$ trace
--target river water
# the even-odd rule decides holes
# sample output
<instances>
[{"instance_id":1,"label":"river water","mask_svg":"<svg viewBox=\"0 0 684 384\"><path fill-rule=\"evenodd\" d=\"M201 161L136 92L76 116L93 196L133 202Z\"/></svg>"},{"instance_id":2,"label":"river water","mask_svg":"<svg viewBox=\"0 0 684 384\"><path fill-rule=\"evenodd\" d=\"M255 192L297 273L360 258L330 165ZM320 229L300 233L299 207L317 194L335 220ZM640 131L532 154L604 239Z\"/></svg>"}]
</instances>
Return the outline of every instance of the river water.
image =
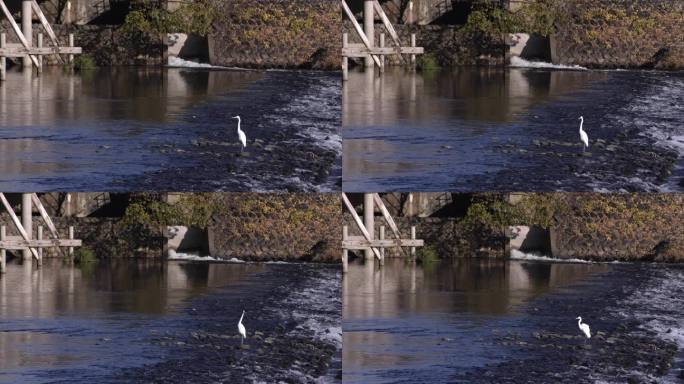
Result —
<instances>
[{"instance_id":1,"label":"river water","mask_svg":"<svg viewBox=\"0 0 684 384\"><path fill-rule=\"evenodd\" d=\"M340 381L341 370L341 308L339 268L309 264L214 263L138 261L115 259L77 268L52 259L39 270L29 264L10 263L6 274L0 280L0 383L41 383L50 382L93 383L163 382L172 383L205 382L257 383L274 380L324 383ZM246 313L244 320L248 336L242 346L237 330L237 324L243 309Z\"/></svg>"},{"instance_id":2,"label":"river water","mask_svg":"<svg viewBox=\"0 0 684 384\"><path fill-rule=\"evenodd\" d=\"M483 259L443 261L423 267L390 258L382 270L372 263L352 263L343 283L343 327L344 333L343 370L345 383L406 383L419 382L442 383L538 383L557 382L578 383L677 382L684 366L684 269L680 266L656 264L626 264L566 263L519 260L508 261ZM581 335L575 319L578 315L591 326L593 337L588 340Z\"/></svg>"},{"instance_id":3,"label":"river water","mask_svg":"<svg viewBox=\"0 0 684 384\"><path fill-rule=\"evenodd\" d=\"M536 68L458 68L424 73L412 73L400 69L390 70L380 78L360 71L352 72L343 90L344 191L359 192L371 190L394 191L426 190L475 191L680 191L684 189L684 72L563 70ZM584 127L591 141L585 153L579 139L579 116L585 117Z\"/></svg>"},{"instance_id":4,"label":"river water","mask_svg":"<svg viewBox=\"0 0 684 384\"><path fill-rule=\"evenodd\" d=\"M339 133L341 116L341 88L338 74L329 72L220 70L189 68L151 68L118 67L99 69L78 74L64 72L59 68L47 68L41 77L15 70L8 72L8 79L0 88L0 189L7 191L107 190L112 191L150 190L313 191L339 190L341 178L341 138ZM238 144L236 114L242 117L242 128L248 136L248 148L242 153Z\"/></svg>"}]
</instances>

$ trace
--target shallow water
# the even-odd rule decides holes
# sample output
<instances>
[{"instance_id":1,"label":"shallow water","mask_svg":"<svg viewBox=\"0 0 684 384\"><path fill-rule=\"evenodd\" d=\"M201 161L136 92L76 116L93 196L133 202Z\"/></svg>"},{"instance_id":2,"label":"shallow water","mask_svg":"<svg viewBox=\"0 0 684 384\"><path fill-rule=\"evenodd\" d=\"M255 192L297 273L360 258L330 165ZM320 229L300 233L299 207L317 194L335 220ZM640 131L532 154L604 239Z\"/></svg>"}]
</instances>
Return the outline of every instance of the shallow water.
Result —
<instances>
[{"instance_id":1,"label":"shallow water","mask_svg":"<svg viewBox=\"0 0 684 384\"><path fill-rule=\"evenodd\" d=\"M7 274L0 278L0 383L81 382L148 382L152 379L181 383L192 381L258 382L281 370L281 377L302 377L323 382L334 382L340 370L341 336L341 301L327 298L331 291L339 292L340 275L336 268L304 264L208 263L138 261L115 259L107 262L102 261L86 268L75 268L55 260L47 260L43 268L10 263ZM276 347L291 341L329 351L324 370L312 365L301 366L295 361L278 361ZM244 343L254 349L241 349L236 325L242 309L247 312L244 321L249 334ZM276 327L278 335L273 350L257 348ZM218 358L223 364L214 364Z\"/></svg>"},{"instance_id":2,"label":"shallow water","mask_svg":"<svg viewBox=\"0 0 684 384\"><path fill-rule=\"evenodd\" d=\"M684 189L680 184L684 175L684 72L624 71L577 71L525 68L494 69L484 68L459 68L425 73L393 70L378 78L363 72L351 72L349 81L343 89L344 189L353 192L376 190L490 191L495 190L558 191L655 191ZM585 127L590 139L590 148L584 153L579 140L579 116L585 116Z\"/></svg>"},{"instance_id":3,"label":"shallow water","mask_svg":"<svg viewBox=\"0 0 684 384\"><path fill-rule=\"evenodd\" d=\"M677 297L684 293L684 269L665 265L605 264L486 260L443 261L425 268L389 259L382 270L371 264L353 263L343 283L344 300L343 315L344 344L343 361L344 383L463 382L495 383L502 382L594 382L598 380L625 382L626 378L634 376L642 380L676 376L684 366L680 360L684 346L684 312ZM579 314L592 326L595 337L588 341L580 335L575 318ZM664 373L655 374L658 358L666 359L675 366ZM632 351L651 347L645 357ZM625 356L635 356L634 361L624 362Z\"/></svg>"},{"instance_id":4,"label":"shallow water","mask_svg":"<svg viewBox=\"0 0 684 384\"><path fill-rule=\"evenodd\" d=\"M8 81L0 87L0 188L7 191L107 190L111 191L150 190L339 190L341 144L339 125L341 113L339 76L334 73L294 71L257 71L168 68L160 69L127 67L123 68L104 68L78 75L50 68L40 77L19 71L8 71ZM248 148L241 153L237 141L235 114L243 117L242 128L248 133ZM197 183L200 179L212 183Z\"/></svg>"}]
</instances>

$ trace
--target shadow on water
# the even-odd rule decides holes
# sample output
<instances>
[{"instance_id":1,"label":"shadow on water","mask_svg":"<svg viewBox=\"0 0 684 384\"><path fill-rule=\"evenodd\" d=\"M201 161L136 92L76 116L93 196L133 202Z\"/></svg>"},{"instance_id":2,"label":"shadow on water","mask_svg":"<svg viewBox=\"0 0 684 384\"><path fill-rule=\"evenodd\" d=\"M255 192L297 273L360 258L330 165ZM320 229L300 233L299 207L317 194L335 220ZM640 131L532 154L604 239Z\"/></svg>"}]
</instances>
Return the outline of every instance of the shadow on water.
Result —
<instances>
[{"instance_id":1,"label":"shadow on water","mask_svg":"<svg viewBox=\"0 0 684 384\"><path fill-rule=\"evenodd\" d=\"M531 70L523 69L458 68L420 73L392 70L380 77L364 72L350 72L350 79L343 90L344 182L346 191L385 190L415 190L419 184L422 190L491 190L495 189L574 190L652 190L678 183L682 164L675 161L684 147L684 136L681 103L684 99L684 73ZM591 144L588 153L583 153L577 133L581 114L585 116Z\"/></svg>"}]
</instances>

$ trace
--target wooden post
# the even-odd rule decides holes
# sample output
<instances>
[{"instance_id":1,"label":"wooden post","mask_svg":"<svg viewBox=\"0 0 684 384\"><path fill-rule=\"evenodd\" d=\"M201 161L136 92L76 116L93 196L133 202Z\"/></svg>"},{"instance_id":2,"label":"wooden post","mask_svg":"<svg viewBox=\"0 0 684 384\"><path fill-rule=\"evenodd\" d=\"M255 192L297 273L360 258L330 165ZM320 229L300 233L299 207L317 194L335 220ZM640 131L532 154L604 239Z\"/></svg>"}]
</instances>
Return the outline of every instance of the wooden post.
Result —
<instances>
[{"instance_id":1,"label":"wooden post","mask_svg":"<svg viewBox=\"0 0 684 384\"><path fill-rule=\"evenodd\" d=\"M32 40L32 2L29 0L22 0L22 10L21 14L22 18L22 32L27 44L27 48L33 47ZM32 62L30 58L30 55L26 55L23 59L23 69L31 69L32 65Z\"/></svg>"},{"instance_id":2,"label":"wooden post","mask_svg":"<svg viewBox=\"0 0 684 384\"><path fill-rule=\"evenodd\" d=\"M342 259L343 273L347 273L348 271L348 249L344 247L343 246ZM346 226L343 226L343 231L342 238L345 242L348 238L348 226L344 225Z\"/></svg>"},{"instance_id":3,"label":"wooden post","mask_svg":"<svg viewBox=\"0 0 684 384\"><path fill-rule=\"evenodd\" d=\"M379 236L380 240L384 240L385 238L385 229L384 225L381 225L379 229ZM380 250L381 257L380 261L380 265L384 265L385 253L385 247L381 247Z\"/></svg>"},{"instance_id":4,"label":"wooden post","mask_svg":"<svg viewBox=\"0 0 684 384\"><path fill-rule=\"evenodd\" d=\"M416 247L411 247L411 257L412 261L415 261L416 257ZM411 240L415 240L416 238L416 230L415 226L412 226L411 229Z\"/></svg>"},{"instance_id":5,"label":"wooden post","mask_svg":"<svg viewBox=\"0 0 684 384\"><path fill-rule=\"evenodd\" d=\"M38 58L38 64L39 62L38 70L38 74L41 74L43 71L43 55L39 55ZM37 45L38 43L38 48L43 48L43 34L41 33L39 33L37 37L38 38Z\"/></svg>"},{"instance_id":6,"label":"wooden post","mask_svg":"<svg viewBox=\"0 0 684 384\"><path fill-rule=\"evenodd\" d=\"M42 266L43 256L43 248L41 247L39 248L38 249L38 254L39 256L37 262L38 267ZM37 239L42 241L43 237L43 227L44 226L40 225L37 228Z\"/></svg>"},{"instance_id":7,"label":"wooden post","mask_svg":"<svg viewBox=\"0 0 684 384\"><path fill-rule=\"evenodd\" d=\"M343 81L348 81L348 66L349 61L348 57L343 55L342 62ZM348 34L344 32L343 37L343 49L348 47Z\"/></svg>"},{"instance_id":8,"label":"wooden post","mask_svg":"<svg viewBox=\"0 0 684 384\"><path fill-rule=\"evenodd\" d=\"M385 72L385 55L381 55L380 60L381 63L380 68L380 72L383 73ZM383 48L385 47L385 35L386 34L382 33L380 35L380 47Z\"/></svg>"},{"instance_id":9,"label":"wooden post","mask_svg":"<svg viewBox=\"0 0 684 384\"><path fill-rule=\"evenodd\" d=\"M375 17L374 10L374 5L372 0L364 0L364 31L369 43L369 48L375 47L374 22ZM370 54L365 58L365 65L367 69L374 69L374 62Z\"/></svg>"},{"instance_id":10,"label":"wooden post","mask_svg":"<svg viewBox=\"0 0 684 384\"><path fill-rule=\"evenodd\" d=\"M31 193L23 193L22 196L21 212L22 216L22 226L25 231L27 236L26 240L31 240L33 235L32 222L32 210ZM30 260L32 256L31 250L27 248L23 250L23 260Z\"/></svg>"},{"instance_id":11,"label":"wooden post","mask_svg":"<svg viewBox=\"0 0 684 384\"><path fill-rule=\"evenodd\" d=\"M6 59L3 55L1 58L0 56L0 81L6 81ZM6 33L0 33L0 48L5 48L6 46Z\"/></svg>"},{"instance_id":12,"label":"wooden post","mask_svg":"<svg viewBox=\"0 0 684 384\"><path fill-rule=\"evenodd\" d=\"M72 240L74 239L74 228L73 226L69 226L69 239ZM74 247L69 247L68 250L68 252L70 260L73 260L74 252Z\"/></svg>"},{"instance_id":13,"label":"wooden post","mask_svg":"<svg viewBox=\"0 0 684 384\"><path fill-rule=\"evenodd\" d=\"M411 66L414 70L416 66L416 56L417 55L413 54L411 56ZM416 36L415 34L411 34L411 47L414 48L416 47Z\"/></svg>"},{"instance_id":14,"label":"wooden post","mask_svg":"<svg viewBox=\"0 0 684 384\"><path fill-rule=\"evenodd\" d=\"M414 212L413 203L413 193L409 193L408 202L409 200L409 208L408 206L409 217L413 217L414 215L413 210Z\"/></svg>"},{"instance_id":15,"label":"wooden post","mask_svg":"<svg viewBox=\"0 0 684 384\"><path fill-rule=\"evenodd\" d=\"M413 24L414 22L414 6L413 1L409 1L409 11L408 24Z\"/></svg>"},{"instance_id":16,"label":"wooden post","mask_svg":"<svg viewBox=\"0 0 684 384\"><path fill-rule=\"evenodd\" d=\"M369 235L369 240L375 239L374 213L374 207L373 194L369 193L364 193L364 225ZM371 249L367 249L365 252L365 259L372 259L374 255Z\"/></svg>"},{"instance_id":17,"label":"wooden post","mask_svg":"<svg viewBox=\"0 0 684 384\"><path fill-rule=\"evenodd\" d=\"M0 273L6 273L6 251L3 247L0 250ZM6 238L6 226L2 225L4 226L0 226L0 241L4 241Z\"/></svg>"},{"instance_id":18,"label":"wooden post","mask_svg":"<svg viewBox=\"0 0 684 384\"><path fill-rule=\"evenodd\" d=\"M74 47L74 37L73 33L70 33L69 36L69 47L72 48ZM68 58L68 62L69 64L73 64L74 59L74 55L73 54L69 54Z\"/></svg>"},{"instance_id":19,"label":"wooden post","mask_svg":"<svg viewBox=\"0 0 684 384\"><path fill-rule=\"evenodd\" d=\"M71 10L72 8L71 1L67 1L66 6L66 24L71 24L72 22L72 17Z\"/></svg>"}]
</instances>

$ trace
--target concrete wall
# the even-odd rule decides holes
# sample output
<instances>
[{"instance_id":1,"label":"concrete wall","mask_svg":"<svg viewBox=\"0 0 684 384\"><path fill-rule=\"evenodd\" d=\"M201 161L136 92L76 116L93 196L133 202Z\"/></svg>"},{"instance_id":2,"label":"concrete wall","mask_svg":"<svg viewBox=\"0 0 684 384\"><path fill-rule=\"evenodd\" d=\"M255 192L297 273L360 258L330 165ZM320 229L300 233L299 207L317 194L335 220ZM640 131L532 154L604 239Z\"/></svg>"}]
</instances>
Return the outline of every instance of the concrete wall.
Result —
<instances>
[{"instance_id":1,"label":"concrete wall","mask_svg":"<svg viewBox=\"0 0 684 384\"><path fill-rule=\"evenodd\" d=\"M510 255L511 250L515 250L526 253L538 253L546 255L551 255L551 250L550 235L548 230L535 226L510 226L507 231L507 236L509 240L505 254Z\"/></svg>"},{"instance_id":2,"label":"concrete wall","mask_svg":"<svg viewBox=\"0 0 684 384\"><path fill-rule=\"evenodd\" d=\"M558 31L552 38L551 44L553 62L561 64L574 64L599 68L634 67L651 67L667 69L684 68L684 44L682 44L682 32L684 32L684 2L667 0L569 0L561 3L561 18L557 23Z\"/></svg>"},{"instance_id":3,"label":"concrete wall","mask_svg":"<svg viewBox=\"0 0 684 384\"><path fill-rule=\"evenodd\" d=\"M177 252L191 252L195 251L204 254L209 253L209 247L207 231L200 228L178 225L176 226L170 226L165 229L164 236L166 239L164 246L163 253L168 256L170 251Z\"/></svg>"},{"instance_id":4,"label":"concrete wall","mask_svg":"<svg viewBox=\"0 0 684 384\"><path fill-rule=\"evenodd\" d=\"M337 69L341 67L341 25L342 15L338 1L330 0L235 0L224 3L219 18L214 24L214 28L209 37L209 50L210 62L215 65L263 68L268 67L328 69Z\"/></svg>"}]
</instances>

